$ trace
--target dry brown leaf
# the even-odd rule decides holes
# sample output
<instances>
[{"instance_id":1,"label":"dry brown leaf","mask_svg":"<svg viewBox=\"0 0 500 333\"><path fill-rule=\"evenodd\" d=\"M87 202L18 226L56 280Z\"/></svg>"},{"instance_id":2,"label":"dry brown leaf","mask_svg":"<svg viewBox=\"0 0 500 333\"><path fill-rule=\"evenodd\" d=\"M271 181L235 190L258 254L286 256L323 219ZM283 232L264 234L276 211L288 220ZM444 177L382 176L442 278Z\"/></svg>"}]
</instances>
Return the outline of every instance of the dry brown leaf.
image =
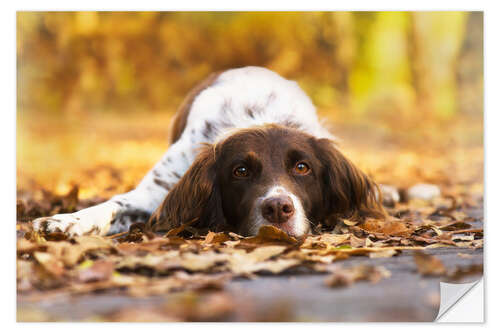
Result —
<instances>
[{"instance_id":1,"label":"dry brown leaf","mask_svg":"<svg viewBox=\"0 0 500 333\"><path fill-rule=\"evenodd\" d=\"M259 272L270 272L274 274L280 273L290 268L298 265L301 261L294 259L278 259L274 261L263 261L261 262L243 261L235 259L230 261L229 267L232 272L237 275L242 275Z\"/></svg>"},{"instance_id":2,"label":"dry brown leaf","mask_svg":"<svg viewBox=\"0 0 500 333\"><path fill-rule=\"evenodd\" d=\"M409 227L403 222L399 220L393 219L385 220L367 219L366 221L359 225L360 228L368 232L373 233L381 233L386 235L395 236L409 236L413 230Z\"/></svg>"},{"instance_id":3,"label":"dry brown leaf","mask_svg":"<svg viewBox=\"0 0 500 333\"><path fill-rule=\"evenodd\" d=\"M450 245L456 245L456 243L450 240L439 238L433 238L418 236L411 236L410 239L419 242L423 242L429 244L433 244L438 243Z\"/></svg>"},{"instance_id":4,"label":"dry brown leaf","mask_svg":"<svg viewBox=\"0 0 500 333\"><path fill-rule=\"evenodd\" d=\"M42 252L35 252L34 251L33 256L38 263L50 274L56 278L57 278L61 277L64 273L64 268L62 262L58 260L52 255L48 253Z\"/></svg>"},{"instance_id":5,"label":"dry brown leaf","mask_svg":"<svg viewBox=\"0 0 500 333\"><path fill-rule=\"evenodd\" d=\"M385 258L392 257L398 254L398 251L397 251L393 249L387 249L389 250L374 252L370 253L369 256L371 258Z\"/></svg>"},{"instance_id":6,"label":"dry brown leaf","mask_svg":"<svg viewBox=\"0 0 500 333\"><path fill-rule=\"evenodd\" d=\"M354 248L360 248L365 246L366 240L365 238L359 238L353 235L350 235L350 246Z\"/></svg>"},{"instance_id":7,"label":"dry brown leaf","mask_svg":"<svg viewBox=\"0 0 500 333\"><path fill-rule=\"evenodd\" d=\"M95 236L78 236L80 237L75 237L74 240L81 246L84 251L90 250L101 249L106 249L112 247L112 241L103 237Z\"/></svg>"},{"instance_id":8,"label":"dry brown leaf","mask_svg":"<svg viewBox=\"0 0 500 333\"><path fill-rule=\"evenodd\" d=\"M29 241L23 238L21 238L17 240L17 251L18 255L24 254L27 253L33 253L34 251L41 250L47 247L45 246L47 245L40 244L35 242Z\"/></svg>"},{"instance_id":9,"label":"dry brown leaf","mask_svg":"<svg viewBox=\"0 0 500 333\"><path fill-rule=\"evenodd\" d=\"M247 253L247 258L256 262L261 261L267 260L273 257L282 253L286 250L286 246L264 246L255 249L249 253Z\"/></svg>"},{"instance_id":10,"label":"dry brown leaf","mask_svg":"<svg viewBox=\"0 0 500 333\"><path fill-rule=\"evenodd\" d=\"M95 236L82 236L74 239L77 243L75 244L65 241L56 242L50 241L44 243L47 249L47 253L49 253L60 259L66 266L73 266L82 258L84 254L90 251L102 249L108 249L112 247L111 241L101 237Z\"/></svg>"},{"instance_id":11,"label":"dry brown leaf","mask_svg":"<svg viewBox=\"0 0 500 333\"><path fill-rule=\"evenodd\" d=\"M327 244L335 246L339 246L345 244L347 244L351 236L351 234L323 234L319 236L319 241Z\"/></svg>"},{"instance_id":12,"label":"dry brown leaf","mask_svg":"<svg viewBox=\"0 0 500 333\"><path fill-rule=\"evenodd\" d=\"M240 244L241 242L240 240L236 240L234 241L227 241L223 243L225 246L225 248L233 248Z\"/></svg>"},{"instance_id":13,"label":"dry brown leaf","mask_svg":"<svg viewBox=\"0 0 500 333\"><path fill-rule=\"evenodd\" d=\"M247 243L254 244L277 243L294 244L298 244L298 240L294 237L290 236L282 230L273 226L267 225L263 225L259 230L257 235L253 237L249 237L240 241Z\"/></svg>"},{"instance_id":14,"label":"dry brown leaf","mask_svg":"<svg viewBox=\"0 0 500 333\"><path fill-rule=\"evenodd\" d=\"M425 253L421 251L416 251L414 254L414 260L416 264L418 272L422 275L427 276L438 276L446 274L446 269L440 260L436 257Z\"/></svg>"},{"instance_id":15,"label":"dry brown leaf","mask_svg":"<svg viewBox=\"0 0 500 333\"><path fill-rule=\"evenodd\" d=\"M477 228L475 229L466 229L450 231L445 234L450 235L464 233L473 233L480 237L484 237L483 236L484 231L483 228Z\"/></svg>"},{"instance_id":16,"label":"dry brown leaf","mask_svg":"<svg viewBox=\"0 0 500 333\"><path fill-rule=\"evenodd\" d=\"M196 218L188 222L182 224L178 227L170 230L164 235L167 237L171 237L176 236L183 231L188 227L195 223L198 219L199 218Z\"/></svg>"},{"instance_id":17,"label":"dry brown leaf","mask_svg":"<svg viewBox=\"0 0 500 333\"><path fill-rule=\"evenodd\" d=\"M216 253L212 251L208 251L196 254L189 252L182 254L181 257L180 265L184 268L191 271L204 271L209 269L219 263L227 261L229 256L226 254L220 253Z\"/></svg>"},{"instance_id":18,"label":"dry brown leaf","mask_svg":"<svg viewBox=\"0 0 500 333\"><path fill-rule=\"evenodd\" d=\"M172 298L164 305L163 309L169 316L173 316L179 320L184 321L220 321L235 311L236 307L232 296L223 292L218 292L205 295L201 295L192 293L184 293Z\"/></svg>"},{"instance_id":19,"label":"dry brown leaf","mask_svg":"<svg viewBox=\"0 0 500 333\"><path fill-rule=\"evenodd\" d=\"M466 253L462 253L461 252L457 253L457 256L464 259L470 259L474 258L474 256L470 254Z\"/></svg>"},{"instance_id":20,"label":"dry brown leaf","mask_svg":"<svg viewBox=\"0 0 500 333\"><path fill-rule=\"evenodd\" d=\"M268 260L281 253L287 248L283 246L266 246L264 247L258 248L248 254L244 250L234 251L228 257L228 267L230 271L236 274L247 274L262 271L268 271L276 274L293 266L296 266L300 261L293 259L288 259Z\"/></svg>"},{"instance_id":21,"label":"dry brown leaf","mask_svg":"<svg viewBox=\"0 0 500 333\"><path fill-rule=\"evenodd\" d=\"M172 291L189 290L203 291L212 290L222 290L231 277L231 274L216 274L212 275L200 274L188 274L184 272L175 272L172 276L160 278L154 278L146 280L138 281L130 285L128 291L129 294L136 297L143 297L151 295L165 294Z\"/></svg>"},{"instance_id":22,"label":"dry brown leaf","mask_svg":"<svg viewBox=\"0 0 500 333\"><path fill-rule=\"evenodd\" d=\"M120 254L125 255L130 255L147 252L154 252L159 251L162 246L170 243L172 240L164 238L158 237L151 240L145 242L139 243L131 243L125 242L117 244L115 248Z\"/></svg>"},{"instance_id":23,"label":"dry brown leaf","mask_svg":"<svg viewBox=\"0 0 500 333\"><path fill-rule=\"evenodd\" d=\"M439 227L440 230L447 231L454 231L458 230L467 229L471 228L471 225L467 223L463 222L455 222Z\"/></svg>"},{"instance_id":24,"label":"dry brown leaf","mask_svg":"<svg viewBox=\"0 0 500 333\"><path fill-rule=\"evenodd\" d=\"M175 272L174 277L183 283L185 288L192 290L222 290L225 286L227 282L231 279L231 274L225 273L220 273L211 275L201 274L188 274L184 272L180 271L179 272Z\"/></svg>"},{"instance_id":25,"label":"dry brown leaf","mask_svg":"<svg viewBox=\"0 0 500 333\"><path fill-rule=\"evenodd\" d=\"M473 247L476 248L482 248L484 244L484 240L482 239L478 239L476 240L475 240L471 242Z\"/></svg>"},{"instance_id":26,"label":"dry brown leaf","mask_svg":"<svg viewBox=\"0 0 500 333\"><path fill-rule=\"evenodd\" d=\"M156 322L178 322L183 320L180 318L173 317L167 314L161 309L151 306L147 307L129 307L121 309L111 314L106 317L106 321L115 322Z\"/></svg>"},{"instance_id":27,"label":"dry brown leaf","mask_svg":"<svg viewBox=\"0 0 500 333\"><path fill-rule=\"evenodd\" d=\"M472 264L474 265L464 266L466 267L460 266L455 268L452 272L448 274L448 277L450 281L458 281L464 278L469 276L482 275L483 273L483 265L481 264Z\"/></svg>"},{"instance_id":28,"label":"dry brown leaf","mask_svg":"<svg viewBox=\"0 0 500 333\"><path fill-rule=\"evenodd\" d=\"M294 250L287 253L281 256L280 258L294 259L298 259L302 262L313 262L327 264L331 263L336 260L340 257L336 255L317 255L315 250L310 252L306 249L301 250Z\"/></svg>"},{"instance_id":29,"label":"dry brown leaf","mask_svg":"<svg viewBox=\"0 0 500 333\"><path fill-rule=\"evenodd\" d=\"M330 276L325 279L325 284L330 287L345 287L349 286L358 281L369 281L373 283L377 283L384 278L388 278L392 275L388 270L383 267L379 266L372 266L361 265L348 268L340 268L335 270Z\"/></svg>"},{"instance_id":30,"label":"dry brown leaf","mask_svg":"<svg viewBox=\"0 0 500 333\"><path fill-rule=\"evenodd\" d=\"M114 270L114 266L113 262L104 260L99 260L94 262L90 261L88 265L85 262L80 265L78 272L78 279L82 282L91 282L108 280L111 276Z\"/></svg>"},{"instance_id":31,"label":"dry brown leaf","mask_svg":"<svg viewBox=\"0 0 500 333\"><path fill-rule=\"evenodd\" d=\"M318 254L323 255L330 254L334 254L336 255L340 254L353 255L369 255L372 253L385 252L393 250L395 251L408 250L421 250L425 247L413 247L395 246L393 247L383 247L361 248L330 248L324 251L318 251Z\"/></svg>"},{"instance_id":32,"label":"dry brown leaf","mask_svg":"<svg viewBox=\"0 0 500 333\"><path fill-rule=\"evenodd\" d=\"M223 243L230 240L231 238L228 234L221 232L219 233L209 232L206 236L202 244L218 244Z\"/></svg>"},{"instance_id":33,"label":"dry brown leaf","mask_svg":"<svg viewBox=\"0 0 500 333\"><path fill-rule=\"evenodd\" d=\"M361 222L357 221L352 221L347 219L343 219L341 220L345 225L350 226L354 226L359 224Z\"/></svg>"},{"instance_id":34,"label":"dry brown leaf","mask_svg":"<svg viewBox=\"0 0 500 333\"><path fill-rule=\"evenodd\" d=\"M78 244L72 244L68 242L47 242L47 252L52 254L57 257L63 262L65 266L70 267L75 265L80 259L84 254L82 247Z\"/></svg>"},{"instance_id":35,"label":"dry brown leaf","mask_svg":"<svg viewBox=\"0 0 500 333\"><path fill-rule=\"evenodd\" d=\"M467 242L475 240L473 235L452 235L451 239L453 240L451 241L463 241Z\"/></svg>"},{"instance_id":36,"label":"dry brown leaf","mask_svg":"<svg viewBox=\"0 0 500 333\"><path fill-rule=\"evenodd\" d=\"M181 263L179 251L169 251L163 252L157 254L149 253L144 256L133 256L119 257L115 259L115 269L126 269L133 270L138 269L143 267L150 268L159 272L163 272L170 269L177 268L181 267Z\"/></svg>"}]
</instances>

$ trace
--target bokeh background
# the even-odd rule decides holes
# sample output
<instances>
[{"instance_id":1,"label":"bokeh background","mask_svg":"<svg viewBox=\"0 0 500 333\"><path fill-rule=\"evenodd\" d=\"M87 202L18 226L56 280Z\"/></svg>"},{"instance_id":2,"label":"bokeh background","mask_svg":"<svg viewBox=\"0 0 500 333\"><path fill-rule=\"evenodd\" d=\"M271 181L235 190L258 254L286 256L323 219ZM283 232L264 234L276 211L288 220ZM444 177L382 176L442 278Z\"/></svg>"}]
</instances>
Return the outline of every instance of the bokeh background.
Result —
<instances>
[{"instance_id":1,"label":"bokeh background","mask_svg":"<svg viewBox=\"0 0 500 333\"><path fill-rule=\"evenodd\" d=\"M417 182L433 182L445 189L482 192L483 143L483 12L282 12L276 13L254 12L18 12L17 17L17 92L18 98L17 139L18 195L43 189L62 194L79 184L81 197L108 196L132 188L165 151L169 119L183 98L194 85L213 71L250 65L264 66L298 82L315 103L321 116L327 119L346 154L378 181L400 186L408 186Z\"/></svg>"}]
</instances>

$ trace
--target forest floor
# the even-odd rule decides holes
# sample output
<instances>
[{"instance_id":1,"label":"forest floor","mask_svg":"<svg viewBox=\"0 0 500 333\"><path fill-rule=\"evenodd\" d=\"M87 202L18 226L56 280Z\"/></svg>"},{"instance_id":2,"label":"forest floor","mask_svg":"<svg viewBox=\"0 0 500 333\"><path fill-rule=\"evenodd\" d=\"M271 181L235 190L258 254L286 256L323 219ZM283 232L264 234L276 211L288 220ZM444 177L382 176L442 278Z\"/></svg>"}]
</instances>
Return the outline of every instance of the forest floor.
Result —
<instances>
[{"instance_id":1,"label":"forest floor","mask_svg":"<svg viewBox=\"0 0 500 333\"><path fill-rule=\"evenodd\" d=\"M375 122L355 123L334 119L332 130L339 139L341 150L379 183L393 186L401 197L400 202L388 203L389 220L370 220L360 224L347 220L340 221L334 230L319 229L305 239L295 239L271 228L263 229L256 237L244 238L236 234L212 233L201 235L188 226L158 237L135 230L120 237L80 237L69 239L59 234L40 235L31 231L29 221L36 217L81 209L133 188L165 151L169 116L158 113L152 115L80 114L62 118L19 115L17 134L17 304L19 321L377 321L433 321L439 309L439 281L460 283L477 280L483 271L483 167L482 120L462 119L444 124L431 124L414 129L402 126L384 126ZM440 189L432 198L424 199L410 195L412 186L421 182Z\"/></svg>"}]
</instances>

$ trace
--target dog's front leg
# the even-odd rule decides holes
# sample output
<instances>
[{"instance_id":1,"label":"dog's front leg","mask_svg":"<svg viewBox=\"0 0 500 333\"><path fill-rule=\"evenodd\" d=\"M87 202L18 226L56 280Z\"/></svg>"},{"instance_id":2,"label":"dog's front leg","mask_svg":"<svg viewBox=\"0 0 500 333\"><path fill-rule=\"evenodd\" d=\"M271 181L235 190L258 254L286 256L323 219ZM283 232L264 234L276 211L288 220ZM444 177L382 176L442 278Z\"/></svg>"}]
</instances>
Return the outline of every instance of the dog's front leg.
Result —
<instances>
[{"instance_id":1,"label":"dog's front leg","mask_svg":"<svg viewBox=\"0 0 500 333\"><path fill-rule=\"evenodd\" d=\"M194 150L185 148L190 146L180 140L172 145L159 162L145 176L136 189L124 194L116 195L104 203L69 214L59 214L49 217L39 218L33 221L33 229L44 232L62 232L72 235L82 235L87 234L104 235L128 230L131 223L138 222L145 222L161 203L169 191L178 181L189 167L194 157Z\"/></svg>"}]
</instances>

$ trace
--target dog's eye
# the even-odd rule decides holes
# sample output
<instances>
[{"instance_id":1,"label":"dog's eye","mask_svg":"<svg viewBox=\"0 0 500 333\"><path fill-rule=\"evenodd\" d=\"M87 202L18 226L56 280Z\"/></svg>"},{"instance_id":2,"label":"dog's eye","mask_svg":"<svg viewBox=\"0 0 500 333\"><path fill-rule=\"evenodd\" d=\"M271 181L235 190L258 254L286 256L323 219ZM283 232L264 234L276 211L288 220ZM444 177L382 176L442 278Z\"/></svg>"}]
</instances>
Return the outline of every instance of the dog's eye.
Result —
<instances>
[{"instance_id":1,"label":"dog's eye","mask_svg":"<svg viewBox=\"0 0 500 333\"><path fill-rule=\"evenodd\" d=\"M240 178L248 177L249 173L248 169L244 166L237 166L233 171L233 175Z\"/></svg>"},{"instance_id":2,"label":"dog's eye","mask_svg":"<svg viewBox=\"0 0 500 333\"><path fill-rule=\"evenodd\" d=\"M304 175L309 173L310 169L310 168L307 164L303 162L300 162L296 164L293 171L297 174Z\"/></svg>"}]
</instances>

